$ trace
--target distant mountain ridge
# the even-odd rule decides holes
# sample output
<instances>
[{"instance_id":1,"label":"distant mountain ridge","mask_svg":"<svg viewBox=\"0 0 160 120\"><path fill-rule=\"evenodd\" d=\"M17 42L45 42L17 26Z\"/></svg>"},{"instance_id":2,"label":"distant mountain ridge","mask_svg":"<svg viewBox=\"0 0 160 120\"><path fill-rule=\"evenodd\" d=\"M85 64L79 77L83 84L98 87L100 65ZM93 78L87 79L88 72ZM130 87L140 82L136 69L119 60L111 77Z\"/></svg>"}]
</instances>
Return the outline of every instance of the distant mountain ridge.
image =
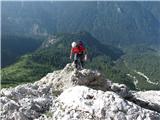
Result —
<instances>
[{"instance_id":1,"label":"distant mountain ridge","mask_svg":"<svg viewBox=\"0 0 160 120\"><path fill-rule=\"evenodd\" d=\"M160 29L159 10L160 2L151 2L152 4L145 2L113 2L101 1L79 2L6 2L2 1L2 33L18 34L37 35L45 36L54 33L64 32L87 31L91 33L94 37L101 41L101 42L118 46L124 46L132 44L160 45Z\"/></svg>"}]
</instances>

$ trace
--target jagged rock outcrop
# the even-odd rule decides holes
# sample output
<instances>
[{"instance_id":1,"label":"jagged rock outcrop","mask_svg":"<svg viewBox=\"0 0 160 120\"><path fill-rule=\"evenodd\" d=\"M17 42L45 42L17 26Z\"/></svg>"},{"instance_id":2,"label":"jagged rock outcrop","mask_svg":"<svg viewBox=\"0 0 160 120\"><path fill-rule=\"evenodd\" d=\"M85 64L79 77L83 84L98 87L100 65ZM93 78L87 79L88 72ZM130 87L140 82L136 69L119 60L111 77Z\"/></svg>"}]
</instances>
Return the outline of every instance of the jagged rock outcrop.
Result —
<instances>
[{"instance_id":1,"label":"jagged rock outcrop","mask_svg":"<svg viewBox=\"0 0 160 120\"><path fill-rule=\"evenodd\" d=\"M142 106L143 107L151 109L156 111L160 113L160 91L156 91L150 90L152 91L143 91L143 92L141 91L133 93L133 97L131 98L133 102L135 102L137 104Z\"/></svg>"},{"instance_id":2,"label":"jagged rock outcrop","mask_svg":"<svg viewBox=\"0 0 160 120\"><path fill-rule=\"evenodd\" d=\"M20 85L14 88L2 89L0 91L0 107L1 105L0 118L3 120L57 120L55 119L62 120L73 120L71 119L77 120L79 119L84 120L88 119L103 120L103 119L110 120L114 119L115 120L160 120L159 106L159 102L155 102L140 93L134 93L128 89L126 85L123 84L113 83L104 77L100 72L87 69L77 70L71 64L67 64L63 70L54 71L53 73L49 73L44 77L40 80L34 83ZM158 101L160 98L159 91L150 93L150 94L158 97ZM144 106L148 101L153 104L150 104L146 107ZM142 100L138 103L140 98Z\"/></svg>"},{"instance_id":3,"label":"jagged rock outcrop","mask_svg":"<svg viewBox=\"0 0 160 120\"><path fill-rule=\"evenodd\" d=\"M86 69L79 70L75 69L75 67L71 64L67 64L65 68L62 70L53 72L48 74L39 81L38 80L35 84L37 85L46 84L52 85L54 89L58 91L62 91L70 87L78 85L84 85L92 88L95 89L104 91L111 90L115 92L124 97L129 97L130 95L130 93L126 85L123 84L113 83L109 80L104 77L100 72L92 70Z\"/></svg>"},{"instance_id":4,"label":"jagged rock outcrop","mask_svg":"<svg viewBox=\"0 0 160 120\"><path fill-rule=\"evenodd\" d=\"M93 87L96 89L98 89L105 90L110 89L106 87L110 85L106 85L111 83L107 83L107 80L103 78L103 76L97 71L93 71L86 69L78 70L74 68L71 64L67 64L65 68L63 70L50 73L39 81L37 82L38 86L40 84L48 83L46 84L50 84L56 89L54 90L62 91L70 87L78 85L84 85L88 86Z\"/></svg>"},{"instance_id":5,"label":"jagged rock outcrop","mask_svg":"<svg viewBox=\"0 0 160 120\"><path fill-rule=\"evenodd\" d=\"M135 104L123 99L123 98L116 94L116 93L109 91L104 92L99 90L94 90L90 88L82 86L77 86L68 89L61 94L51 108L53 108L51 111L53 116L50 117L57 119L55 120L79 120L77 119L84 120L133 120L159 120L160 118L160 114L140 107Z\"/></svg>"},{"instance_id":6,"label":"jagged rock outcrop","mask_svg":"<svg viewBox=\"0 0 160 120\"><path fill-rule=\"evenodd\" d=\"M6 89L2 89L0 92L1 97L0 98L0 107L1 105L0 118L3 120L32 120L32 119L40 117L42 113L43 113L48 110L49 110L49 106L52 105L53 101L54 101L54 97L52 94L52 89L50 86L44 85L38 86L31 84L23 84L25 85L20 85L14 88Z\"/></svg>"},{"instance_id":7,"label":"jagged rock outcrop","mask_svg":"<svg viewBox=\"0 0 160 120\"><path fill-rule=\"evenodd\" d=\"M134 95L137 99L139 99L153 103L158 104L156 105L160 105L160 91L156 91L150 90L152 91L143 91L135 92Z\"/></svg>"}]
</instances>

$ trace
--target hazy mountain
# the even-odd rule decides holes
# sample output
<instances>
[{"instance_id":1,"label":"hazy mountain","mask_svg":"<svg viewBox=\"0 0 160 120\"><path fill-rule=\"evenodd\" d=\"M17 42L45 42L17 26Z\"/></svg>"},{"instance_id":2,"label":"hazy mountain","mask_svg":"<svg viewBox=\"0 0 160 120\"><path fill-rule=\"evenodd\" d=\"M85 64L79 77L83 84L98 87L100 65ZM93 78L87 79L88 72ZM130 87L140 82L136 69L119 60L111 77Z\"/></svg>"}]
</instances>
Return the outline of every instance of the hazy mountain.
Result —
<instances>
[{"instance_id":1,"label":"hazy mountain","mask_svg":"<svg viewBox=\"0 0 160 120\"><path fill-rule=\"evenodd\" d=\"M159 15L160 7L160 3L155 1L151 2L143 2L141 5L150 12L152 13L155 18L159 21L160 21L160 13Z\"/></svg>"},{"instance_id":2,"label":"hazy mountain","mask_svg":"<svg viewBox=\"0 0 160 120\"><path fill-rule=\"evenodd\" d=\"M128 45L133 44L144 44L148 45L152 44L159 45L160 34L160 30L159 11L160 2L153 2L150 6L150 2L117 2L93 1L91 2L2 2L2 33L18 34L37 35L42 35L42 36L54 33L60 32L64 32L87 31L102 42L109 44L112 44L120 46Z\"/></svg>"}]
</instances>

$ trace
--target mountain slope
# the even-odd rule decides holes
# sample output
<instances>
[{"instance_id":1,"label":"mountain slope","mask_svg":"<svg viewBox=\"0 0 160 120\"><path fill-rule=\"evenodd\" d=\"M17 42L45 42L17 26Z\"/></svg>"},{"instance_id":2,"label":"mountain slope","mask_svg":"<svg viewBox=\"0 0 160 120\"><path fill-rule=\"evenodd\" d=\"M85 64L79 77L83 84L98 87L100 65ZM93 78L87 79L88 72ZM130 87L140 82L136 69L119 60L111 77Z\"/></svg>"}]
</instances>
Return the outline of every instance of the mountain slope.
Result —
<instances>
[{"instance_id":1,"label":"mountain slope","mask_svg":"<svg viewBox=\"0 0 160 120\"><path fill-rule=\"evenodd\" d=\"M107 57L107 55L110 60L115 60L119 58L123 53L122 51L116 48L110 46L104 45L100 43L88 33L86 32L82 32L78 33L67 34L65 33L63 34L57 34L53 36L52 36L45 41L39 49L31 54L26 55L20 58L18 62L10 66L3 69L2 70L2 85L13 84L18 84L22 82L26 82L33 81L40 79L43 75L50 71L61 68L66 65L66 63L70 62L69 58L70 46L72 42L73 41L82 40L86 46L90 60L90 61L94 61L94 58L102 56L102 55ZM51 41L55 41L56 42L51 42Z\"/></svg>"},{"instance_id":2,"label":"mountain slope","mask_svg":"<svg viewBox=\"0 0 160 120\"><path fill-rule=\"evenodd\" d=\"M54 33L63 32L87 31L93 34L95 38L101 41L101 42L118 46L127 46L131 44L140 44L144 43L147 45L152 45L160 46L159 37L160 31L159 12L156 12L159 10L157 6L160 6L160 2L152 2L152 5L147 5L151 2L116 2L117 1L111 2L103 1L81 2L21 2L6 2L2 1L2 33L19 34L36 35L43 36Z\"/></svg>"},{"instance_id":3,"label":"mountain slope","mask_svg":"<svg viewBox=\"0 0 160 120\"><path fill-rule=\"evenodd\" d=\"M1 66L2 68L12 64L15 63L18 58L23 55L27 53L30 53L34 51L42 44L42 40L41 39L43 38L35 38L23 36L9 35L2 35L1 37L2 41L1 44L2 48L1 46L2 51L1 55L2 61Z\"/></svg>"},{"instance_id":4,"label":"mountain slope","mask_svg":"<svg viewBox=\"0 0 160 120\"><path fill-rule=\"evenodd\" d=\"M87 32L80 32L76 33L61 33L50 36L44 41L39 49L31 54L26 55L21 57L17 63L3 69L2 70L2 84L4 87L12 84L19 84L23 82L31 82L39 79L48 72L53 70L60 69L68 63L71 62L69 58L71 43L74 41L82 40L88 50L89 61L87 61L85 67L88 68L100 70L105 76L115 82L121 83L125 84L132 89L145 90L159 90L160 86L159 79L159 74L160 70L159 68L159 64L160 57L155 50L141 45L136 47L136 49L134 45L128 49L125 49L125 54L121 50L111 46L102 44L100 43Z\"/></svg>"},{"instance_id":5,"label":"mountain slope","mask_svg":"<svg viewBox=\"0 0 160 120\"><path fill-rule=\"evenodd\" d=\"M88 31L97 39L102 43L108 44L107 45L103 45L97 42L91 40L84 36L84 43L86 38L88 40L86 45L88 49L90 61L86 65L87 68L97 69L102 71L106 76L114 81L121 83L125 83L133 89L160 89L160 84L159 79L160 71L159 67L160 63L159 53L160 49L160 23L159 18L160 14L159 10L160 2L142 2L138 1L134 2L109 2L103 1L81 2L58 2L54 1L48 2L8 2L2 1L2 34L8 33L10 35L22 35L35 37L36 36L48 38L43 44L40 49L33 53L24 57L17 62L22 64L15 64L11 67L4 69L6 76L4 80L10 81L8 80L20 81L26 79L23 75L23 72L16 76L15 74L13 78L11 73L17 73L14 71L21 71L25 70L30 71L36 69L34 73L25 72L30 76L37 72L39 67L40 74L34 77L39 78L44 75L48 71L57 69L63 67L66 63L70 62L67 55L69 55L69 49L71 40L76 40L80 38L78 34L74 35L75 31ZM4 52L10 57L3 57L2 61L13 61L14 56L9 55L14 55L16 51L13 53ZM107 46L109 45L113 45L124 50L123 56L118 48ZM59 34L59 32L63 32L74 33L72 34ZM33 77L28 77L26 81L32 81ZM2 44L5 39L2 38ZM17 45L12 46L13 48ZM3 49L6 50L5 46ZM29 65L30 62L32 66Z\"/></svg>"},{"instance_id":6,"label":"mountain slope","mask_svg":"<svg viewBox=\"0 0 160 120\"><path fill-rule=\"evenodd\" d=\"M153 2L142 2L142 4L141 5L146 9L152 13L159 22L160 20L160 13L159 15L160 7L159 8L160 4L155 1Z\"/></svg>"}]
</instances>

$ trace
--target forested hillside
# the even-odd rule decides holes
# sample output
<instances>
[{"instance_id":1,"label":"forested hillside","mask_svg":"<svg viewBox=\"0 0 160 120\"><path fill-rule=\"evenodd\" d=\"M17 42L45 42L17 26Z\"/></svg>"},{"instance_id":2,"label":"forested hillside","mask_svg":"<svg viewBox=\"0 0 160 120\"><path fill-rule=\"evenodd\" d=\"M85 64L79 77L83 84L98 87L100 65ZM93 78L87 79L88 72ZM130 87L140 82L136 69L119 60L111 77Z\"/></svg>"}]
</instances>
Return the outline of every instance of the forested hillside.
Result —
<instances>
[{"instance_id":1,"label":"forested hillside","mask_svg":"<svg viewBox=\"0 0 160 120\"><path fill-rule=\"evenodd\" d=\"M34 52L37 48L39 48L42 43L42 38L35 38L23 36L9 35L2 35L1 38L2 39L1 46L2 46L1 49L2 49L1 52L1 56L2 60L1 67L5 67L14 63L20 56L25 54L28 53Z\"/></svg>"},{"instance_id":2,"label":"forested hillside","mask_svg":"<svg viewBox=\"0 0 160 120\"><path fill-rule=\"evenodd\" d=\"M107 76L110 78L115 78L114 81L119 79L119 82L124 83L127 79L120 81L120 79L121 71L113 70L115 69L112 70L113 65L113 61L115 61L120 58L123 54L121 50L111 46L104 45L99 42L87 32L82 32L78 33L74 33L70 34L62 33L54 35L45 41L39 49L31 54L26 55L20 58L17 63L3 69L2 70L2 85L6 86L6 85L10 83L13 84L18 84L24 82L31 82L40 79L43 75L56 69L63 68L68 62L72 62L69 59L69 54L72 41L82 40L88 50L89 61L86 63L86 67L90 67L94 69L97 69L101 71L106 70L104 71L108 70L111 72L107 72ZM119 77L116 78L117 74ZM134 88L134 85L131 86Z\"/></svg>"},{"instance_id":3,"label":"forested hillside","mask_svg":"<svg viewBox=\"0 0 160 120\"><path fill-rule=\"evenodd\" d=\"M131 89L159 89L159 61L160 57L156 53L156 52L151 49L141 46L137 48L138 52L134 51L135 54L129 54L133 52L133 51L125 50L129 52L125 53L121 50L109 45L104 45L99 42L87 32L81 32L79 33L63 33L55 34L44 41L39 49L32 53L24 56L19 59L17 63L3 69L2 70L2 86L15 85L25 82L32 82L39 79L47 73L64 67L67 63L71 62L69 58L69 54L72 41L82 40L86 46L88 53L89 59L86 63L85 68L90 68L101 71L105 76L115 82L127 84ZM146 76L149 77L149 82L147 79L144 75L148 75Z\"/></svg>"}]
</instances>

